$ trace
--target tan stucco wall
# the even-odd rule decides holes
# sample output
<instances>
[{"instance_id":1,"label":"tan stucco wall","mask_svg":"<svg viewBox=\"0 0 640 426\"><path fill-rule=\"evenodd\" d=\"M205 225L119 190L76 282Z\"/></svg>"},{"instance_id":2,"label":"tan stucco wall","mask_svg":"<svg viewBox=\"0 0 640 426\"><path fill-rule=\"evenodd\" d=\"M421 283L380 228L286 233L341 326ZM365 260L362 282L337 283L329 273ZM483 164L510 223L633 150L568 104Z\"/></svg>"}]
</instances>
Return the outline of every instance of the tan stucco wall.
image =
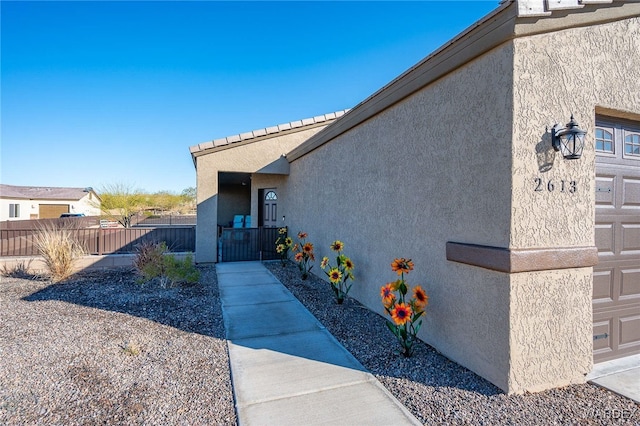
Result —
<instances>
[{"instance_id":1,"label":"tan stucco wall","mask_svg":"<svg viewBox=\"0 0 640 426\"><path fill-rule=\"evenodd\" d=\"M280 135L250 143L231 145L229 149L214 150L210 153L202 155L196 157L197 189L197 201L196 262L201 263L217 261L217 255L218 193L218 172L241 172L252 173L257 172L291 150L326 126L319 126Z\"/></svg>"},{"instance_id":2,"label":"tan stucco wall","mask_svg":"<svg viewBox=\"0 0 640 426\"><path fill-rule=\"evenodd\" d=\"M380 286L396 278L389 266L394 257L410 257L417 267L408 277L410 284L422 284L432 298L420 336L451 358L504 387L507 383L509 336L509 275L446 261L445 246L447 241L471 242L497 246L508 246L511 211L511 181L512 44L505 44L443 78L327 144L293 162L287 186L288 212L286 221L293 231L305 230L316 246L318 259L329 254L328 246L336 237L346 243L346 252L356 263L356 281L350 293L373 310L383 314L379 293Z\"/></svg>"},{"instance_id":3,"label":"tan stucco wall","mask_svg":"<svg viewBox=\"0 0 640 426\"><path fill-rule=\"evenodd\" d=\"M318 259L329 253L328 244L339 237L357 266L352 295L380 314L379 286L395 278L388 265L395 256L411 257L417 268L408 278L411 284L423 284L432 299L420 337L454 360L480 374L509 393L531 391L582 381L592 367L592 268L582 268L507 274L447 261L444 253L447 240L516 249L562 247L585 247L594 246L594 121L597 108L639 113L640 77L637 62L640 40L638 17L616 22L520 38L505 43L295 161L285 186L288 206L286 223L294 231L305 230L316 245ZM567 122L572 112L588 134L586 151L581 161L566 161L552 151L546 127ZM576 193L561 192L562 181L578 183ZM537 177L542 180L544 191L534 191ZM541 168L551 157L554 161L549 171ZM579 59L579 66L566 59L566 54ZM546 190L549 179L554 182L554 192Z\"/></svg>"},{"instance_id":4,"label":"tan stucco wall","mask_svg":"<svg viewBox=\"0 0 640 426\"><path fill-rule=\"evenodd\" d=\"M511 221L510 248L594 246L595 176L594 130L596 109L602 107L613 110L640 113L640 69L637 62L640 49L640 18L634 18L616 22L515 39L513 151L513 217ZM518 274L511 276L511 363L510 388L534 390L581 380L592 368L592 268ZM546 172L540 171L538 158L544 157L530 147L537 146L539 152L551 150L549 135L545 133L545 127L568 122L571 112L588 135L583 158L577 161L565 161L557 153L552 168ZM561 180L577 182L577 190L574 194L560 192ZM544 191L534 191L535 178L543 179ZM546 190L546 183L551 180L556 185L553 192ZM579 60L577 65L566 59L567 53Z\"/></svg>"}]
</instances>

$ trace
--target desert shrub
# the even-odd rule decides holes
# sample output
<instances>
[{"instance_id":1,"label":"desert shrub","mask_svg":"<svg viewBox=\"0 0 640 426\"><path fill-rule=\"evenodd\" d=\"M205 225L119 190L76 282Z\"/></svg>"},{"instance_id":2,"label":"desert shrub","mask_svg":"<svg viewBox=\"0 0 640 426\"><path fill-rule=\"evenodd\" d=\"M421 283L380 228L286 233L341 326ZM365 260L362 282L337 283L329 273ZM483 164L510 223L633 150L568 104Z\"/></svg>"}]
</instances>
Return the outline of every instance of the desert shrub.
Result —
<instances>
[{"instance_id":1,"label":"desert shrub","mask_svg":"<svg viewBox=\"0 0 640 426\"><path fill-rule=\"evenodd\" d=\"M140 276L139 283L145 283L155 279L159 282L162 287L171 287L180 284L198 282L200 276L199 272L193 264L193 258L191 254L187 254L184 260L180 260L168 253L168 249L165 242L146 242L137 246L136 255L134 260L134 264Z\"/></svg>"},{"instance_id":2,"label":"desert shrub","mask_svg":"<svg viewBox=\"0 0 640 426\"><path fill-rule=\"evenodd\" d=\"M80 258L86 254L86 250L74 235L74 232L69 225L56 226L55 224L48 224L41 227L35 235L34 242L40 254L44 259L44 262L52 281L57 282L63 281L68 278L73 274L75 265Z\"/></svg>"}]
</instances>

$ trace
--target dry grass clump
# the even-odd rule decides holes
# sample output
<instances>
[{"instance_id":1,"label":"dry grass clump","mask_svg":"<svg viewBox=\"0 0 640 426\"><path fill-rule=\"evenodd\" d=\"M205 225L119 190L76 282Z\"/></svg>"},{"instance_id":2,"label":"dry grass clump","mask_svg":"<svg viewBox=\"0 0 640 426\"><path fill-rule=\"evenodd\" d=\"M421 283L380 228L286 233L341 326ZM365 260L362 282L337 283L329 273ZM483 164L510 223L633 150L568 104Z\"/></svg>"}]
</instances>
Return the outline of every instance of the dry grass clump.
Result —
<instances>
[{"instance_id":1,"label":"dry grass clump","mask_svg":"<svg viewBox=\"0 0 640 426\"><path fill-rule=\"evenodd\" d=\"M75 263L86 254L86 250L74 235L74 230L67 226L57 226L53 224L41 226L34 239L35 244L49 272L50 277L53 282L58 282L63 281L73 275Z\"/></svg>"}]
</instances>

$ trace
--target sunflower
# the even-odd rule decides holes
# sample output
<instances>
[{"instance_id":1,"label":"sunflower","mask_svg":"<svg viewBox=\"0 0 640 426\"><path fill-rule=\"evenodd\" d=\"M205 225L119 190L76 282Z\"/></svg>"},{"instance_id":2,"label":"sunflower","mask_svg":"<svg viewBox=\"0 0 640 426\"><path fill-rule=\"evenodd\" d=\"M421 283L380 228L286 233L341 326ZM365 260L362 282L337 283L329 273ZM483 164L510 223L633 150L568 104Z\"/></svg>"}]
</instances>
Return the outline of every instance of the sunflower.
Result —
<instances>
[{"instance_id":1,"label":"sunflower","mask_svg":"<svg viewBox=\"0 0 640 426\"><path fill-rule=\"evenodd\" d=\"M285 242L283 243L287 246L291 246L293 243L293 241L291 237L287 237L286 239L285 237Z\"/></svg>"},{"instance_id":2,"label":"sunflower","mask_svg":"<svg viewBox=\"0 0 640 426\"><path fill-rule=\"evenodd\" d=\"M415 300L415 305L420 307L423 308L428 304L428 299L429 299L425 291L419 285L414 288L413 292L413 296Z\"/></svg>"},{"instance_id":3,"label":"sunflower","mask_svg":"<svg viewBox=\"0 0 640 426\"><path fill-rule=\"evenodd\" d=\"M403 325L410 321L412 314L412 310L410 305L403 303L399 303L391 310L391 314L392 318L397 325Z\"/></svg>"},{"instance_id":4,"label":"sunflower","mask_svg":"<svg viewBox=\"0 0 640 426\"><path fill-rule=\"evenodd\" d=\"M336 268L334 268L329 271L329 278L332 283L338 283L340 282L342 278L342 273Z\"/></svg>"},{"instance_id":5,"label":"sunflower","mask_svg":"<svg viewBox=\"0 0 640 426\"><path fill-rule=\"evenodd\" d=\"M408 273L414 269L414 264L410 259L400 258L396 258L391 264L392 271L397 272L398 275L402 275L402 273Z\"/></svg>"},{"instance_id":6,"label":"sunflower","mask_svg":"<svg viewBox=\"0 0 640 426\"><path fill-rule=\"evenodd\" d=\"M328 265L329 261L328 257L324 256L322 260L320 265L322 269L325 269Z\"/></svg>"},{"instance_id":7,"label":"sunflower","mask_svg":"<svg viewBox=\"0 0 640 426\"><path fill-rule=\"evenodd\" d=\"M303 253L301 252L299 252L295 254L294 259L297 262L301 262L303 259Z\"/></svg>"},{"instance_id":8,"label":"sunflower","mask_svg":"<svg viewBox=\"0 0 640 426\"><path fill-rule=\"evenodd\" d=\"M337 240L333 242L330 247L332 251L338 252L342 251L344 248L344 243L338 240Z\"/></svg>"},{"instance_id":9,"label":"sunflower","mask_svg":"<svg viewBox=\"0 0 640 426\"><path fill-rule=\"evenodd\" d=\"M387 285L381 287L380 295L385 306L391 306L396 297L393 291L391 284L385 284Z\"/></svg>"},{"instance_id":10,"label":"sunflower","mask_svg":"<svg viewBox=\"0 0 640 426\"><path fill-rule=\"evenodd\" d=\"M308 254L312 252L313 250L313 244L308 242L306 243L305 243L303 247L303 251Z\"/></svg>"},{"instance_id":11,"label":"sunflower","mask_svg":"<svg viewBox=\"0 0 640 426\"><path fill-rule=\"evenodd\" d=\"M287 233L287 228L285 227L281 228L279 228L278 233L281 235L283 235Z\"/></svg>"},{"instance_id":12,"label":"sunflower","mask_svg":"<svg viewBox=\"0 0 640 426\"><path fill-rule=\"evenodd\" d=\"M350 258L346 258L344 261L345 270L348 271L350 271L354 269L354 264L351 260Z\"/></svg>"},{"instance_id":13,"label":"sunflower","mask_svg":"<svg viewBox=\"0 0 640 426\"><path fill-rule=\"evenodd\" d=\"M298 238L301 239L306 239L308 235L307 233L303 232L299 232L298 234Z\"/></svg>"},{"instance_id":14,"label":"sunflower","mask_svg":"<svg viewBox=\"0 0 640 426\"><path fill-rule=\"evenodd\" d=\"M276 248L277 253L281 254L284 251L285 247L283 244L279 244Z\"/></svg>"}]
</instances>

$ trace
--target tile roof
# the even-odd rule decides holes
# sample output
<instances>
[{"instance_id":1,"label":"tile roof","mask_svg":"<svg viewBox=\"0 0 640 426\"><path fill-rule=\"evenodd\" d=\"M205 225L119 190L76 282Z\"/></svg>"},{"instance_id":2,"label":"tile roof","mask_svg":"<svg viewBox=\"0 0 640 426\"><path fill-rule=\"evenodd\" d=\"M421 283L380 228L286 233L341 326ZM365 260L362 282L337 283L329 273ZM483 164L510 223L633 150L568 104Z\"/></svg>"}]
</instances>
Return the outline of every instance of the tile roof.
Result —
<instances>
[{"instance_id":1,"label":"tile roof","mask_svg":"<svg viewBox=\"0 0 640 426\"><path fill-rule=\"evenodd\" d=\"M190 151L192 155L211 149L231 144L269 136L272 137L279 133L294 130L303 130L302 128L330 122L333 121L347 113L350 109L346 109L332 113L322 115L269 127L229 136L211 141L198 144L190 147Z\"/></svg>"},{"instance_id":2,"label":"tile roof","mask_svg":"<svg viewBox=\"0 0 640 426\"><path fill-rule=\"evenodd\" d=\"M0 184L0 198L27 199L69 200L79 200L88 194L88 192L93 191L92 188L77 188L55 187L43 187L19 186Z\"/></svg>"}]
</instances>

